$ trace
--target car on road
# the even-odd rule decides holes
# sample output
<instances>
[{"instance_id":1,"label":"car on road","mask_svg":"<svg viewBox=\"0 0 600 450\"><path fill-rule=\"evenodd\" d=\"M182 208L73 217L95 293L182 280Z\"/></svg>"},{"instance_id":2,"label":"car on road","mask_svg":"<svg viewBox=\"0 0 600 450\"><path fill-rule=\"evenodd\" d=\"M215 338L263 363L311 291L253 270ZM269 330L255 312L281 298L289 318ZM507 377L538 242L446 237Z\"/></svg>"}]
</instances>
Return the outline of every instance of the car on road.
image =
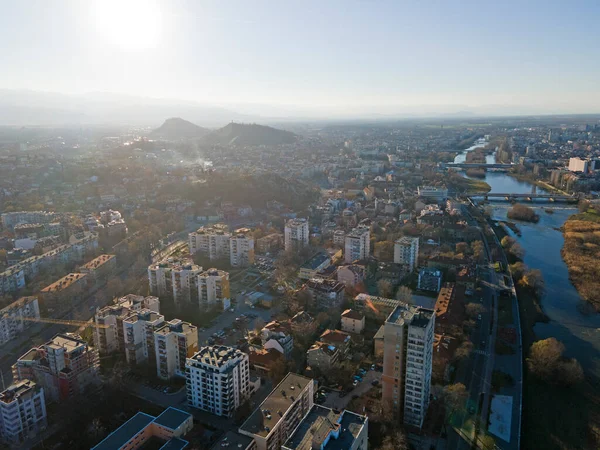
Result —
<instances>
[{"instance_id":1,"label":"car on road","mask_svg":"<svg viewBox=\"0 0 600 450\"><path fill-rule=\"evenodd\" d=\"M371 384L374 386L377 386L379 384L379 380L373 380Z\"/></svg>"},{"instance_id":2,"label":"car on road","mask_svg":"<svg viewBox=\"0 0 600 450\"><path fill-rule=\"evenodd\" d=\"M359 381L355 379L353 382L353 386L356 387L359 383Z\"/></svg>"}]
</instances>

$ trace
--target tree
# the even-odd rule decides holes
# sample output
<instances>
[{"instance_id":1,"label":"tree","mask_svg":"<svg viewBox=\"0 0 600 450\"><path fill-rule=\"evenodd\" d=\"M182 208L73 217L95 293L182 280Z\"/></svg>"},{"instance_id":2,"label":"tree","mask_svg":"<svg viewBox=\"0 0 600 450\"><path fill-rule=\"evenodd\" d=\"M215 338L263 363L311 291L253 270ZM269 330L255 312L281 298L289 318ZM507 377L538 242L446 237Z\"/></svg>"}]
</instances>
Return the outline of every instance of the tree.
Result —
<instances>
[{"instance_id":1,"label":"tree","mask_svg":"<svg viewBox=\"0 0 600 450\"><path fill-rule=\"evenodd\" d=\"M466 388L464 384L460 383L456 383L454 384L445 386L443 390L443 395L445 404L452 410L462 408L466 401L468 397L468 393Z\"/></svg>"},{"instance_id":2,"label":"tree","mask_svg":"<svg viewBox=\"0 0 600 450\"><path fill-rule=\"evenodd\" d=\"M386 298L390 298L393 294L393 286L388 280L382 279L377 282L377 287L379 296Z\"/></svg>"},{"instance_id":3,"label":"tree","mask_svg":"<svg viewBox=\"0 0 600 450\"><path fill-rule=\"evenodd\" d=\"M529 289L537 296L540 297L543 293L545 288L545 284L542 273L539 269L534 269L528 271L524 273L520 281L519 280L520 285Z\"/></svg>"},{"instance_id":4,"label":"tree","mask_svg":"<svg viewBox=\"0 0 600 450\"><path fill-rule=\"evenodd\" d=\"M413 304L413 300L412 291L409 287L405 286L400 286L396 292L396 299L409 304Z\"/></svg>"},{"instance_id":5,"label":"tree","mask_svg":"<svg viewBox=\"0 0 600 450\"><path fill-rule=\"evenodd\" d=\"M485 253L484 252L484 245L482 241L478 240L471 243L471 249L473 253L473 256L476 262L481 263L483 262Z\"/></svg>"},{"instance_id":6,"label":"tree","mask_svg":"<svg viewBox=\"0 0 600 450\"><path fill-rule=\"evenodd\" d=\"M582 382L584 377L583 370L576 359L566 359L562 356L566 347L554 337L534 342L531 347L529 358L527 358L527 364L531 373L542 380L552 384L558 384L571 385Z\"/></svg>"},{"instance_id":7,"label":"tree","mask_svg":"<svg viewBox=\"0 0 600 450\"><path fill-rule=\"evenodd\" d=\"M394 257L394 242L390 241L383 241L379 242L376 242L374 246L374 255L377 259L385 261L392 261Z\"/></svg>"},{"instance_id":8,"label":"tree","mask_svg":"<svg viewBox=\"0 0 600 450\"><path fill-rule=\"evenodd\" d=\"M5 249L0 249L0 263L4 263L6 262L7 252Z\"/></svg>"},{"instance_id":9,"label":"tree","mask_svg":"<svg viewBox=\"0 0 600 450\"><path fill-rule=\"evenodd\" d=\"M486 311L485 307L482 304L478 303L470 303L466 305L465 306L465 311L468 317L473 319L475 318Z\"/></svg>"},{"instance_id":10,"label":"tree","mask_svg":"<svg viewBox=\"0 0 600 450\"><path fill-rule=\"evenodd\" d=\"M379 450L409 450L408 440L405 432L401 429L396 429L393 434L389 434L384 437L380 446Z\"/></svg>"},{"instance_id":11,"label":"tree","mask_svg":"<svg viewBox=\"0 0 600 450\"><path fill-rule=\"evenodd\" d=\"M509 236L504 236L501 241L501 244L504 249L508 249L517 242L516 241L514 238L513 238Z\"/></svg>"},{"instance_id":12,"label":"tree","mask_svg":"<svg viewBox=\"0 0 600 450\"><path fill-rule=\"evenodd\" d=\"M456 253L466 255L468 252L469 254L469 247L467 243L463 242L460 242L456 244Z\"/></svg>"},{"instance_id":13,"label":"tree","mask_svg":"<svg viewBox=\"0 0 600 450\"><path fill-rule=\"evenodd\" d=\"M522 262L517 262L515 263L510 265L510 270L514 279L519 281L528 270L529 270L527 266Z\"/></svg>"},{"instance_id":14,"label":"tree","mask_svg":"<svg viewBox=\"0 0 600 450\"><path fill-rule=\"evenodd\" d=\"M510 248L508 251L513 255L513 257L520 260L524 258L525 252L521 245L517 243L514 243Z\"/></svg>"},{"instance_id":15,"label":"tree","mask_svg":"<svg viewBox=\"0 0 600 450\"><path fill-rule=\"evenodd\" d=\"M454 356L459 359L463 359L469 357L474 347L473 343L469 340L465 340L456 350Z\"/></svg>"}]
</instances>

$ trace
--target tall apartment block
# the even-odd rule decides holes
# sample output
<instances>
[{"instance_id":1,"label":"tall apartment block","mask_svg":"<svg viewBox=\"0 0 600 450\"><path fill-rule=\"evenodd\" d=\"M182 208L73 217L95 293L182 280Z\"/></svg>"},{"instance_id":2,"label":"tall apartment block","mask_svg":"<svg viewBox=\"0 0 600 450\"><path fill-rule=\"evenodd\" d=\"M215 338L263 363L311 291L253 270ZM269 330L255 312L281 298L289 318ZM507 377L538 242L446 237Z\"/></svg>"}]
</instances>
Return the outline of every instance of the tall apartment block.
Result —
<instances>
[{"instance_id":1,"label":"tall apartment block","mask_svg":"<svg viewBox=\"0 0 600 450\"><path fill-rule=\"evenodd\" d=\"M97 311L94 317L94 321L97 326L94 329L94 345L102 355L109 354L116 351L124 352L124 337L123 320L135 312L140 312L144 310L156 313L160 313L160 302L158 298L152 296L146 297L130 294L123 297L119 298L115 304L103 307Z\"/></svg>"},{"instance_id":2,"label":"tall apartment block","mask_svg":"<svg viewBox=\"0 0 600 450\"><path fill-rule=\"evenodd\" d=\"M217 224L210 227L203 227L188 235L188 241L190 254L200 253L211 260L229 258L229 240L231 236L226 225L222 224Z\"/></svg>"},{"instance_id":3,"label":"tall apartment block","mask_svg":"<svg viewBox=\"0 0 600 450\"><path fill-rule=\"evenodd\" d=\"M345 248L344 254L345 262L349 264L357 260L363 260L370 256L370 232L368 227L358 227L349 232L345 237Z\"/></svg>"},{"instance_id":4,"label":"tall apartment block","mask_svg":"<svg viewBox=\"0 0 600 450\"><path fill-rule=\"evenodd\" d=\"M0 214L0 220L5 228L11 229L18 224L37 224L50 223L59 220L59 215L58 213L43 211L22 211L18 212L11 212Z\"/></svg>"},{"instance_id":5,"label":"tall apartment block","mask_svg":"<svg viewBox=\"0 0 600 450\"><path fill-rule=\"evenodd\" d=\"M186 361L186 383L188 404L194 407L219 416L232 417L235 411L250 394L249 379L249 358L247 354L231 347L221 346L202 347L199 351Z\"/></svg>"},{"instance_id":6,"label":"tall apartment block","mask_svg":"<svg viewBox=\"0 0 600 450\"><path fill-rule=\"evenodd\" d=\"M224 271L212 268L202 273L197 276L198 296L199 305L201 310L207 310L216 305L221 309L225 309L229 307L230 294L229 273Z\"/></svg>"},{"instance_id":7,"label":"tall apartment block","mask_svg":"<svg viewBox=\"0 0 600 450\"><path fill-rule=\"evenodd\" d=\"M394 263L406 265L408 269L412 272L418 265L419 243L419 237L410 237L404 236L396 241L394 245Z\"/></svg>"},{"instance_id":8,"label":"tall apartment block","mask_svg":"<svg viewBox=\"0 0 600 450\"><path fill-rule=\"evenodd\" d=\"M13 380L33 380L43 388L47 396L56 401L60 401L82 393L89 385L98 383L99 356L97 350L89 346L80 336L71 333L57 334L53 339L39 347L33 348L19 358L12 368Z\"/></svg>"},{"instance_id":9,"label":"tall apartment block","mask_svg":"<svg viewBox=\"0 0 600 450\"><path fill-rule=\"evenodd\" d=\"M236 230L229 240L230 260L230 265L233 267L246 267L254 263L255 250L254 249L254 238L249 234L251 229L245 228Z\"/></svg>"},{"instance_id":10,"label":"tall apartment block","mask_svg":"<svg viewBox=\"0 0 600 450\"><path fill-rule=\"evenodd\" d=\"M123 345L125 352L127 363L133 365L141 364L147 361L155 361L156 359L154 340L154 333L164 325L165 320L163 315L147 309L133 312L123 319Z\"/></svg>"},{"instance_id":11,"label":"tall apartment block","mask_svg":"<svg viewBox=\"0 0 600 450\"><path fill-rule=\"evenodd\" d=\"M180 260L164 261L150 265L148 269L148 273L150 292L154 295L162 296L167 295L172 295L176 304L195 303L196 286L196 276L202 272L202 268L194 263L191 259L182 259Z\"/></svg>"},{"instance_id":12,"label":"tall apartment block","mask_svg":"<svg viewBox=\"0 0 600 450\"><path fill-rule=\"evenodd\" d=\"M178 319L173 319L154 332L154 338L157 372L157 376L162 379L167 380L176 376L181 377L185 377L185 369L186 359L194 355L198 350L198 338L197 327L187 322L184 322Z\"/></svg>"},{"instance_id":13,"label":"tall apartment block","mask_svg":"<svg viewBox=\"0 0 600 450\"><path fill-rule=\"evenodd\" d=\"M279 383L261 404L250 416L239 429L240 434L250 437L255 441L257 450L269 450L280 449L311 409L314 403L315 382L311 379L294 373L288 373L284 379Z\"/></svg>"},{"instance_id":14,"label":"tall apartment block","mask_svg":"<svg viewBox=\"0 0 600 450\"><path fill-rule=\"evenodd\" d=\"M46 427L47 423L47 416L43 388L37 385L34 381L28 380L21 380L10 386L0 394L0 440L11 446L19 446L26 440L34 437Z\"/></svg>"},{"instance_id":15,"label":"tall apartment block","mask_svg":"<svg viewBox=\"0 0 600 450\"><path fill-rule=\"evenodd\" d=\"M421 428L428 408L430 392L435 318L435 311L401 303L392 312L384 323L383 350L382 403L393 412L395 416L402 419L406 425Z\"/></svg>"},{"instance_id":16,"label":"tall apartment block","mask_svg":"<svg viewBox=\"0 0 600 450\"><path fill-rule=\"evenodd\" d=\"M37 297L23 297L18 300L10 304L4 308L0 309L0 346L15 338L26 328L35 323L34 319L40 319L40 313Z\"/></svg>"},{"instance_id":17,"label":"tall apartment block","mask_svg":"<svg viewBox=\"0 0 600 450\"><path fill-rule=\"evenodd\" d=\"M295 251L309 244L309 224L307 219L303 218L296 218L296 219L287 220L284 231L284 239L285 251Z\"/></svg>"}]
</instances>

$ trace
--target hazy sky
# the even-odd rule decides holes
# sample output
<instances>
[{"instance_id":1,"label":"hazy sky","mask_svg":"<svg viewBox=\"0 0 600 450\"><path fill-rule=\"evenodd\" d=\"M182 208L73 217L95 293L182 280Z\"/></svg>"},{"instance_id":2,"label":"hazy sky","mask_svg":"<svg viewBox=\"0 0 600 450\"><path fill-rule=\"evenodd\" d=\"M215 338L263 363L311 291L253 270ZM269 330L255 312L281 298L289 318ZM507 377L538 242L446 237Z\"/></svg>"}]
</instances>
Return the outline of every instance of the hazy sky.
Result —
<instances>
[{"instance_id":1,"label":"hazy sky","mask_svg":"<svg viewBox=\"0 0 600 450\"><path fill-rule=\"evenodd\" d=\"M30 1L0 0L0 89L27 89L75 93L102 91L221 104L263 104L294 105L311 110L389 112L421 104L433 108L441 106L522 105L552 112L600 112L600 0L544 0L338 1L243 0L197 1L122 0Z\"/></svg>"}]
</instances>

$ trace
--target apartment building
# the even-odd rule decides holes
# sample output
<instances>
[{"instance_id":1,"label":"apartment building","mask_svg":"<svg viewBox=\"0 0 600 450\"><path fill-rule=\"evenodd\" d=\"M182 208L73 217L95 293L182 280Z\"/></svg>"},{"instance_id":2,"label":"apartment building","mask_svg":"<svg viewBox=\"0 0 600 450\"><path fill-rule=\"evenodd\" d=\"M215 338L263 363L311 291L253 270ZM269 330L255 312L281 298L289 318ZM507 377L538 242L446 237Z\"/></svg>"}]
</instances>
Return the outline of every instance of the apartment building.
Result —
<instances>
[{"instance_id":1,"label":"apartment building","mask_svg":"<svg viewBox=\"0 0 600 450\"><path fill-rule=\"evenodd\" d=\"M247 354L235 348L223 346L202 347L196 354L186 360L186 384L188 404L194 407L219 416L232 417L236 409L250 396L249 375L249 359Z\"/></svg>"},{"instance_id":2,"label":"apartment building","mask_svg":"<svg viewBox=\"0 0 600 450\"><path fill-rule=\"evenodd\" d=\"M90 450L135 450L141 448L159 448L165 450L181 450L188 447L188 442L182 438L193 429L193 415L173 407L169 407L156 417L139 411L131 418Z\"/></svg>"},{"instance_id":3,"label":"apartment building","mask_svg":"<svg viewBox=\"0 0 600 450\"><path fill-rule=\"evenodd\" d=\"M327 309L340 306L344 300L345 294L345 285L333 279L312 278L306 282L306 288L312 297L314 306L319 309Z\"/></svg>"},{"instance_id":4,"label":"apartment building","mask_svg":"<svg viewBox=\"0 0 600 450\"><path fill-rule=\"evenodd\" d=\"M43 211L21 211L19 212L10 212L1 214L0 219L4 228L9 229L13 229L16 224L39 224L48 223L56 221L59 217L58 213Z\"/></svg>"},{"instance_id":5,"label":"apartment building","mask_svg":"<svg viewBox=\"0 0 600 450\"><path fill-rule=\"evenodd\" d=\"M341 313L341 329L346 332L358 334L362 333L365 327L365 315L357 310L347 309Z\"/></svg>"},{"instance_id":6,"label":"apartment building","mask_svg":"<svg viewBox=\"0 0 600 450\"><path fill-rule=\"evenodd\" d=\"M349 354L350 349L351 345L351 336L346 332L335 329L327 329L320 335L319 340L323 343L336 346L339 349L341 358L346 358Z\"/></svg>"},{"instance_id":7,"label":"apartment building","mask_svg":"<svg viewBox=\"0 0 600 450\"><path fill-rule=\"evenodd\" d=\"M282 445L281 450L312 450L316 449L327 450L368 450L368 418L345 409L340 413L320 405L314 405L301 421L288 440Z\"/></svg>"},{"instance_id":8,"label":"apartment building","mask_svg":"<svg viewBox=\"0 0 600 450\"><path fill-rule=\"evenodd\" d=\"M303 218L298 218L294 219L291 219L286 222L284 230L284 241L285 251L295 251L308 245L309 241L309 224L307 219Z\"/></svg>"},{"instance_id":9,"label":"apartment building","mask_svg":"<svg viewBox=\"0 0 600 450\"><path fill-rule=\"evenodd\" d=\"M418 194L420 197L440 203L446 200L448 196L448 190L445 188L429 186L419 186L418 189Z\"/></svg>"},{"instance_id":10,"label":"apartment building","mask_svg":"<svg viewBox=\"0 0 600 450\"><path fill-rule=\"evenodd\" d=\"M314 380L294 373L288 373L285 377L250 416L238 430L240 434L250 437L255 441L257 450L279 450L287 440L313 406L315 385Z\"/></svg>"},{"instance_id":11,"label":"apartment building","mask_svg":"<svg viewBox=\"0 0 600 450\"><path fill-rule=\"evenodd\" d=\"M152 264L148 267L148 275L150 291L153 295L162 296L167 296L172 295L176 304L182 304L194 302L197 285L197 275L202 272L202 267L195 265L191 259L170 259Z\"/></svg>"},{"instance_id":12,"label":"apartment building","mask_svg":"<svg viewBox=\"0 0 600 450\"><path fill-rule=\"evenodd\" d=\"M300 267L298 275L298 278L304 280L308 279L313 278L317 275L317 273L325 269L331 265L331 258L328 254L323 252L324 253L318 253Z\"/></svg>"},{"instance_id":13,"label":"apartment building","mask_svg":"<svg viewBox=\"0 0 600 450\"><path fill-rule=\"evenodd\" d=\"M315 368L324 373L332 369L341 359L341 352L337 346L318 341L317 340L307 351L307 365L314 369Z\"/></svg>"},{"instance_id":14,"label":"apartment building","mask_svg":"<svg viewBox=\"0 0 600 450\"><path fill-rule=\"evenodd\" d=\"M123 325L123 320L134 312L139 312L143 310L152 311L156 313L160 313L160 302L158 298L151 296L147 297L131 294L129 294L118 299L115 304L106 306L96 311L94 318L94 323L99 326L94 327L94 344L101 355L109 354L116 351L124 351L124 345L125 339Z\"/></svg>"},{"instance_id":15,"label":"apartment building","mask_svg":"<svg viewBox=\"0 0 600 450\"><path fill-rule=\"evenodd\" d=\"M1 309L0 310L0 346L14 339L28 327L34 324L36 319L40 318L39 306L37 297L23 297L18 300Z\"/></svg>"},{"instance_id":16,"label":"apartment building","mask_svg":"<svg viewBox=\"0 0 600 450\"><path fill-rule=\"evenodd\" d=\"M265 350L274 349L283 354L286 359L291 359L294 342L289 323L281 323L277 321L272 321L264 326L261 332L261 341L262 345Z\"/></svg>"},{"instance_id":17,"label":"apartment building","mask_svg":"<svg viewBox=\"0 0 600 450\"><path fill-rule=\"evenodd\" d=\"M228 231L228 227L223 224L216 224L210 227L203 227L188 235L188 241L190 254L200 253L211 260L229 258L230 251L229 246L229 242L231 235Z\"/></svg>"},{"instance_id":18,"label":"apartment building","mask_svg":"<svg viewBox=\"0 0 600 450\"><path fill-rule=\"evenodd\" d=\"M364 265L354 264L347 265L338 267L337 272L337 278L338 282L343 283L347 287L354 287L361 283L365 280L366 274L366 268Z\"/></svg>"},{"instance_id":19,"label":"apartment building","mask_svg":"<svg viewBox=\"0 0 600 450\"><path fill-rule=\"evenodd\" d=\"M335 230L333 233L333 244L337 246L343 247L345 243L345 240L346 234L344 230Z\"/></svg>"},{"instance_id":20,"label":"apartment building","mask_svg":"<svg viewBox=\"0 0 600 450\"><path fill-rule=\"evenodd\" d=\"M116 270L117 262L116 255L104 254L95 258L84 265L80 266L79 271L81 273L87 273L92 281L97 282L105 279L112 274Z\"/></svg>"},{"instance_id":21,"label":"apartment building","mask_svg":"<svg viewBox=\"0 0 600 450\"><path fill-rule=\"evenodd\" d=\"M419 241L419 237L412 237L404 236L396 241L394 244L394 263L398 264L402 264L406 266L411 273L414 270L418 267Z\"/></svg>"},{"instance_id":22,"label":"apartment building","mask_svg":"<svg viewBox=\"0 0 600 450\"><path fill-rule=\"evenodd\" d=\"M47 424L47 416L43 388L37 385L34 381L28 380L22 380L16 382L0 393L0 442L4 442L10 446L19 446L24 443L27 439L33 438L39 433L44 430Z\"/></svg>"},{"instance_id":23,"label":"apartment building","mask_svg":"<svg viewBox=\"0 0 600 450\"><path fill-rule=\"evenodd\" d=\"M13 380L33 380L43 388L46 396L56 401L61 401L82 393L88 386L98 383L99 356L97 350L90 346L78 335L71 333L58 334L52 339L39 347L33 348L19 358L12 368Z\"/></svg>"},{"instance_id":24,"label":"apartment building","mask_svg":"<svg viewBox=\"0 0 600 450\"><path fill-rule=\"evenodd\" d=\"M370 253L370 232L368 227L356 227L345 236L344 260L348 265L358 260L363 260L369 257Z\"/></svg>"},{"instance_id":25,"label":"apartment building","mask_svg":"<svg viewBox=\"0 0 600 450\"><path fill-rule=\"evenodd\" d=\"M569 161L568 170L572 172L578 172L587 173L588 171L589 166L590 162L589 160L576 157L573 157L569 159Z\"/></svg>"},{"instance_id":26,"label":"apartment building","mask_svg":"<svg viewBox=\"0 0 600 450\"><path fill-rule=\"evenodd\" d=\"M284 239L284 235L280 233L273 233L256 240L256 252L263 254L273 252L280 249L283 245Z\"/></svg>"},{"instance_id":27,"label":"apartment building","mask_svg":"<svg viewBox=\"0 0 600 450\"><path fill-rule=\"evenodd\" d=\"M388 317L384 325L383 354L382 401L387 408L407 425L421 428L428 408L430 392L435 319L435 311L400 303Z\"/></svg>"},{"instance_id":28,"label":"apartment building","mask_svg":"<svg viewBox=\"0 0 600 450\"><path fill-rule=\"evenodd\" d=\"M187 322L182 321L178 319L173 319L165 324L154 332L155 353L156 357L157 375L160 378L166 380L176 377L185 377L185 369L186 359L194 355L198 350L198 338L197 327Z\"/></svg>"},{"instance_id":29,"label":"apartment building","mask_svg":"<svg viewBox=\"0 0 600 450\"><path fill-rule=\"evenodd\" d=\"M442 282L442 272L439 270L431 268L424 268L419 271L418 278L418 289L435 292L439 292Z\"/></svg>"},{"instance_id":30,"label":"apartment building","mask_svg":"<svg viewBox=\"0 0 600 450\"><path fill-rule=\"evenodd\" d=\"M254 239L250 234L251 229L246 228L236 230L229 240L230 260L230 265L233 267L246 267L253 264L255 258Z\"/></svg>"},{"instance_id":31,"label":"apartment building","mask_svg":"<svg viewBox=\"0 0 600 450\"><path fill-rule=\"evenodd\" d=\"M164 325L165 321L164 316L156 312L147 309L143 309L139 311L132 312L122 320L123 332L123 346L126 358L128 364L133 365L141 364L150 361L155 362L156 358L154 340L154 333Z\"/></svg>"},{"instance_id":32,"label":"apartment building","mask_svg":"<svg viewBox=\"0 0 600 450\"><path fill-rule=\"evenodd\" d=\"M40 295L45 304L53 308L63 309L70 306L73 302L80 300L85 291L89 288L92 283L91 277L86 273L71 273L61 278L40 291Z\"/></svg>"},{"instance_id":33,"label":"apartment building","mask_svg":"<svg viewBox=\"0 0 600 450\"><path fill-rule=\"evenodd\" d=\"M215 306L222 310L227 309L230 303L230 296L229 273L215 268L210 269L197 275L198 297L199 305L201 310L207 310Z\"/></svg>"}]
</instances>

